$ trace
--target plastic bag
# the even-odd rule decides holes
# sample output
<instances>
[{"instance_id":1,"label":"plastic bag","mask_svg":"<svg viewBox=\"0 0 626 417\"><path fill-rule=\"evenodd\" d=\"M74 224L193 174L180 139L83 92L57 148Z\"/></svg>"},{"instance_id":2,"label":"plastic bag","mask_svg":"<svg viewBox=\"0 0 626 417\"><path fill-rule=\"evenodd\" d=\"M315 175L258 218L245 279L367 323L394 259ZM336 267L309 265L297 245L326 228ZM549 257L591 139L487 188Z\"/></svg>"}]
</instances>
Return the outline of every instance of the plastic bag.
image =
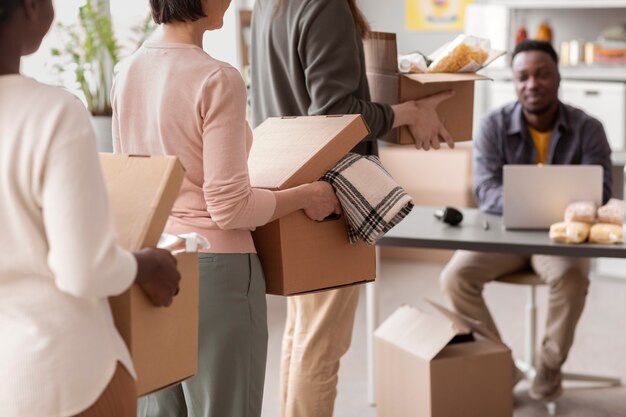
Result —
<instances>
[{"instance_id":1,"label":"plastic bag","mask_svg":"<svg viewBox=\"0 0 626 417\"><path fill-rule=\"evenodd\" d=\"M428 68L428 72L433 73L474 73L483 67L489 57L489 53L491 49L490 41L489 40L463 34L458 36L439 53Z\"/></svg>"},{"instance_id":2,"label":"plastic bag","mask_svg":"<svg viewBox=\"0 0 626 417\"><path fill-rule=\"evenodd\" d=\"M606 244L623 243L623 226L621 225L604 223L597 223L591 227L589 237L589 242L595 243Z\"/></svg>"},{"instance_id":3,"label":"plastic bag","mask_svg":"<svg viewBox=\"0 0 626 417\"><path fill-rule=\"evenodd\" d=\"M203 249L209 249L211 246L209 241L197 233L193 232L191 233L176 235L163 233L160 237L157 247L171 251L174 254L185 252L197 252Z\"/></svg>"},{"instance_id":4,"label":"plastic bag","mask_svg":"<svg viewBox=\"0 0 626 417\"><path fill-rule=\"evenodd\" d=\"M551 225L550 227L549 236L552 240L564 243L581 243L587 240L590 230L590 226L588 223L578 222L559 222Z\"/></svg>"},{"instance_id":5,"label":"plastic bag","mask_svg":"<svg viewBox=\"0 0 626 417\"><path fill-rule=\"evenodd\" d=\"M622 200L611 198L608 203L598 209L598 221L601 223L607 223L619 225L623 225L624 221L624 201Z\"/></svg>"},{"instance_id":6,"label":"plastic bag","mask_svg":"<svg viewBox=\"0 0 626 417\"><path fill-rule=\"evenodd\" d=\"M592 201L578 201L570 203L566 208L564 215L564 220L567 221L594 223L596 216L596 204Z\"/></svg>"}]
</instances>

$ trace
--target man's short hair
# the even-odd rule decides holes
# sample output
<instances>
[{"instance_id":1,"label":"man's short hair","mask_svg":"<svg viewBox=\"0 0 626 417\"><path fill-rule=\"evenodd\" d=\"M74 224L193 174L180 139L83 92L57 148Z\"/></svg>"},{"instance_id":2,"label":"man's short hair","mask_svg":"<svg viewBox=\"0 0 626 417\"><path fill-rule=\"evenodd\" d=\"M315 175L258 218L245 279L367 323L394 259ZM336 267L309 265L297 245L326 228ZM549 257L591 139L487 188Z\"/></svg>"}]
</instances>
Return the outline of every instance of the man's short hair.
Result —
<instances>
[{"instance_id":1,"label":"man's short hair","mask_svg":"<svg viewBox=\"0 0 626 417\"><path fill-rule=\"evenodd\" d=\"M512 61L516 55L523 52L532 51L541 51L549 55L556 64L558 64L558 57L556 52L550 43L545 41L531 40L524 40L517 45L514 50L512 54Z\"/></svg>"},{"instance_id":2,"label":"man's short hair","mask_svg":"<svg viewBox=\"0 0 626 417\"><path fill-rule=\"evenodd\" d=\"M6 21L10 18L13 11L18 5L22 4L22 0L0 0L0 25Z\"/></svg>"},{"instance_id":3,"label":"man's short hair","mask_svg":"<svg viewBox=\"0 0 626 417\"><path fill-rule=\"evenodd\" d=\"M206 16L202 8L202 4L201 0L150 0L151 14L156 24L175 22L192 22Z\"/></svg>"}]
</instances>

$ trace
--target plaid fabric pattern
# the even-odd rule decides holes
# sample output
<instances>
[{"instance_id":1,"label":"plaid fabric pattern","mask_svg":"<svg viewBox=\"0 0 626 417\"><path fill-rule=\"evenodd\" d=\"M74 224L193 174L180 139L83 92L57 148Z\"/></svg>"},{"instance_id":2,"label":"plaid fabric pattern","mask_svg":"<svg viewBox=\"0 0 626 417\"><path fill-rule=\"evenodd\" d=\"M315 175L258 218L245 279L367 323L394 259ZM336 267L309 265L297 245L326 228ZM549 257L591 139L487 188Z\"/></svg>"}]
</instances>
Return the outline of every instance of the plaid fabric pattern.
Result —
<instances>
[{"instance_id":1,"label":"plaid fabric pattern","mask_svg":"<svg viewBox=\"0 0 626 417\"><path fill-rule=\"evenodd\" d=\"M342 206L347 225L350 242L354 243L360 240L372 245L388 231L403 219L411 210L414 204L411 198L402 187L398 185L384 168L377 156L364 156L350 153L323 176L322 180L329 182L333 187Z\"/></svg>"}]
</instances>

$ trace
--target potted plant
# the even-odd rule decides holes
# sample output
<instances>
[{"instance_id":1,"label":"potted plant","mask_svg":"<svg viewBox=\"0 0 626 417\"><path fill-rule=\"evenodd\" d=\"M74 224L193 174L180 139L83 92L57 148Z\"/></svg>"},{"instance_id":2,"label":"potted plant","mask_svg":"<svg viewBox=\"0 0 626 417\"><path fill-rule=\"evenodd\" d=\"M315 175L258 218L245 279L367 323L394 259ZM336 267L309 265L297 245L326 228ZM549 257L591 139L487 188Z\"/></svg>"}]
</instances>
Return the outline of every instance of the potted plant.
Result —
<instances>
[{"instance_id":1,"label":"potted plant","mask_svg":"<svg viewBox=\"0 0 626 417\"><path fill-rule=\"evenodd\" d=\"M58 58L53 67L70 89L79 91L87 107L91 113L94 128L98 141L98 149L103 152L112 152L111 108L110 95L114 70L120 59L121 48L115 36L108 6L103 0L86 0L85 4L79 8L78 24L72 25L57 24L63 47L51 49L51 54ZM138 35L137 48L156 27L149 14L142 24L132 30Z\"/></svg>"}]
</instances>

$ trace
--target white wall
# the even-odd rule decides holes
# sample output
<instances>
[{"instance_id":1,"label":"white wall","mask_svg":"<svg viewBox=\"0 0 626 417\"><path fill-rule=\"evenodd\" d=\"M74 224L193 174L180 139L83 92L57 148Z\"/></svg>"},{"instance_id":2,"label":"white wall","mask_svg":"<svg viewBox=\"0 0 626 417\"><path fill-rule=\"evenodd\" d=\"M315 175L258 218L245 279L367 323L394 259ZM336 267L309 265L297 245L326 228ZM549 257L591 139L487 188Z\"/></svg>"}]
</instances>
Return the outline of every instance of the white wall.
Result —
<instances>
[{"instance_id":1,"label":"white wall","mask_svg":"<svg viewBox=\"0 0 626 417\"><path fill-rule=\"evenodd\" d=\"M203 40L203 49L213 57L219 60L227 62L241 70L241 64L239 54L238 19L238 15L237 11L238 7L234 0L231 4L224 17L224 25L221 29L205 33Z\"/></svg>"},{"instance_id":2,"label":"white wall","mask_svg":"<svg viewBox=\"0 0 626 417\"><path fill-rule=\"evenodd\" d=\"M405 0L359 0L359 4L366 17L375 31L393 32L397 33L398 51L401 54L417 51L428 54L432 52L443 44L455 38L461 32L440 32L410 31L405 28Z\"/></svg>"},{"instance_id":3,"label":"white wall","mask_svg":"<svg viewBox=\"0 0 626 417\"><path fill-rule=\"evenodd\" d=\"M39 49L35 54L22 58L21 65L21 71L25 74L42 82L59 85L63 82L53 74L50 50L55 47L59 46L60 40L58 33L55 27L60 22L64 24L71 24L77 20L78 9L80 5L84 4L84 0L53 0L53 4L55 9L55 19L49 34L44 39Z\"/></svg>"}]
</instances>

